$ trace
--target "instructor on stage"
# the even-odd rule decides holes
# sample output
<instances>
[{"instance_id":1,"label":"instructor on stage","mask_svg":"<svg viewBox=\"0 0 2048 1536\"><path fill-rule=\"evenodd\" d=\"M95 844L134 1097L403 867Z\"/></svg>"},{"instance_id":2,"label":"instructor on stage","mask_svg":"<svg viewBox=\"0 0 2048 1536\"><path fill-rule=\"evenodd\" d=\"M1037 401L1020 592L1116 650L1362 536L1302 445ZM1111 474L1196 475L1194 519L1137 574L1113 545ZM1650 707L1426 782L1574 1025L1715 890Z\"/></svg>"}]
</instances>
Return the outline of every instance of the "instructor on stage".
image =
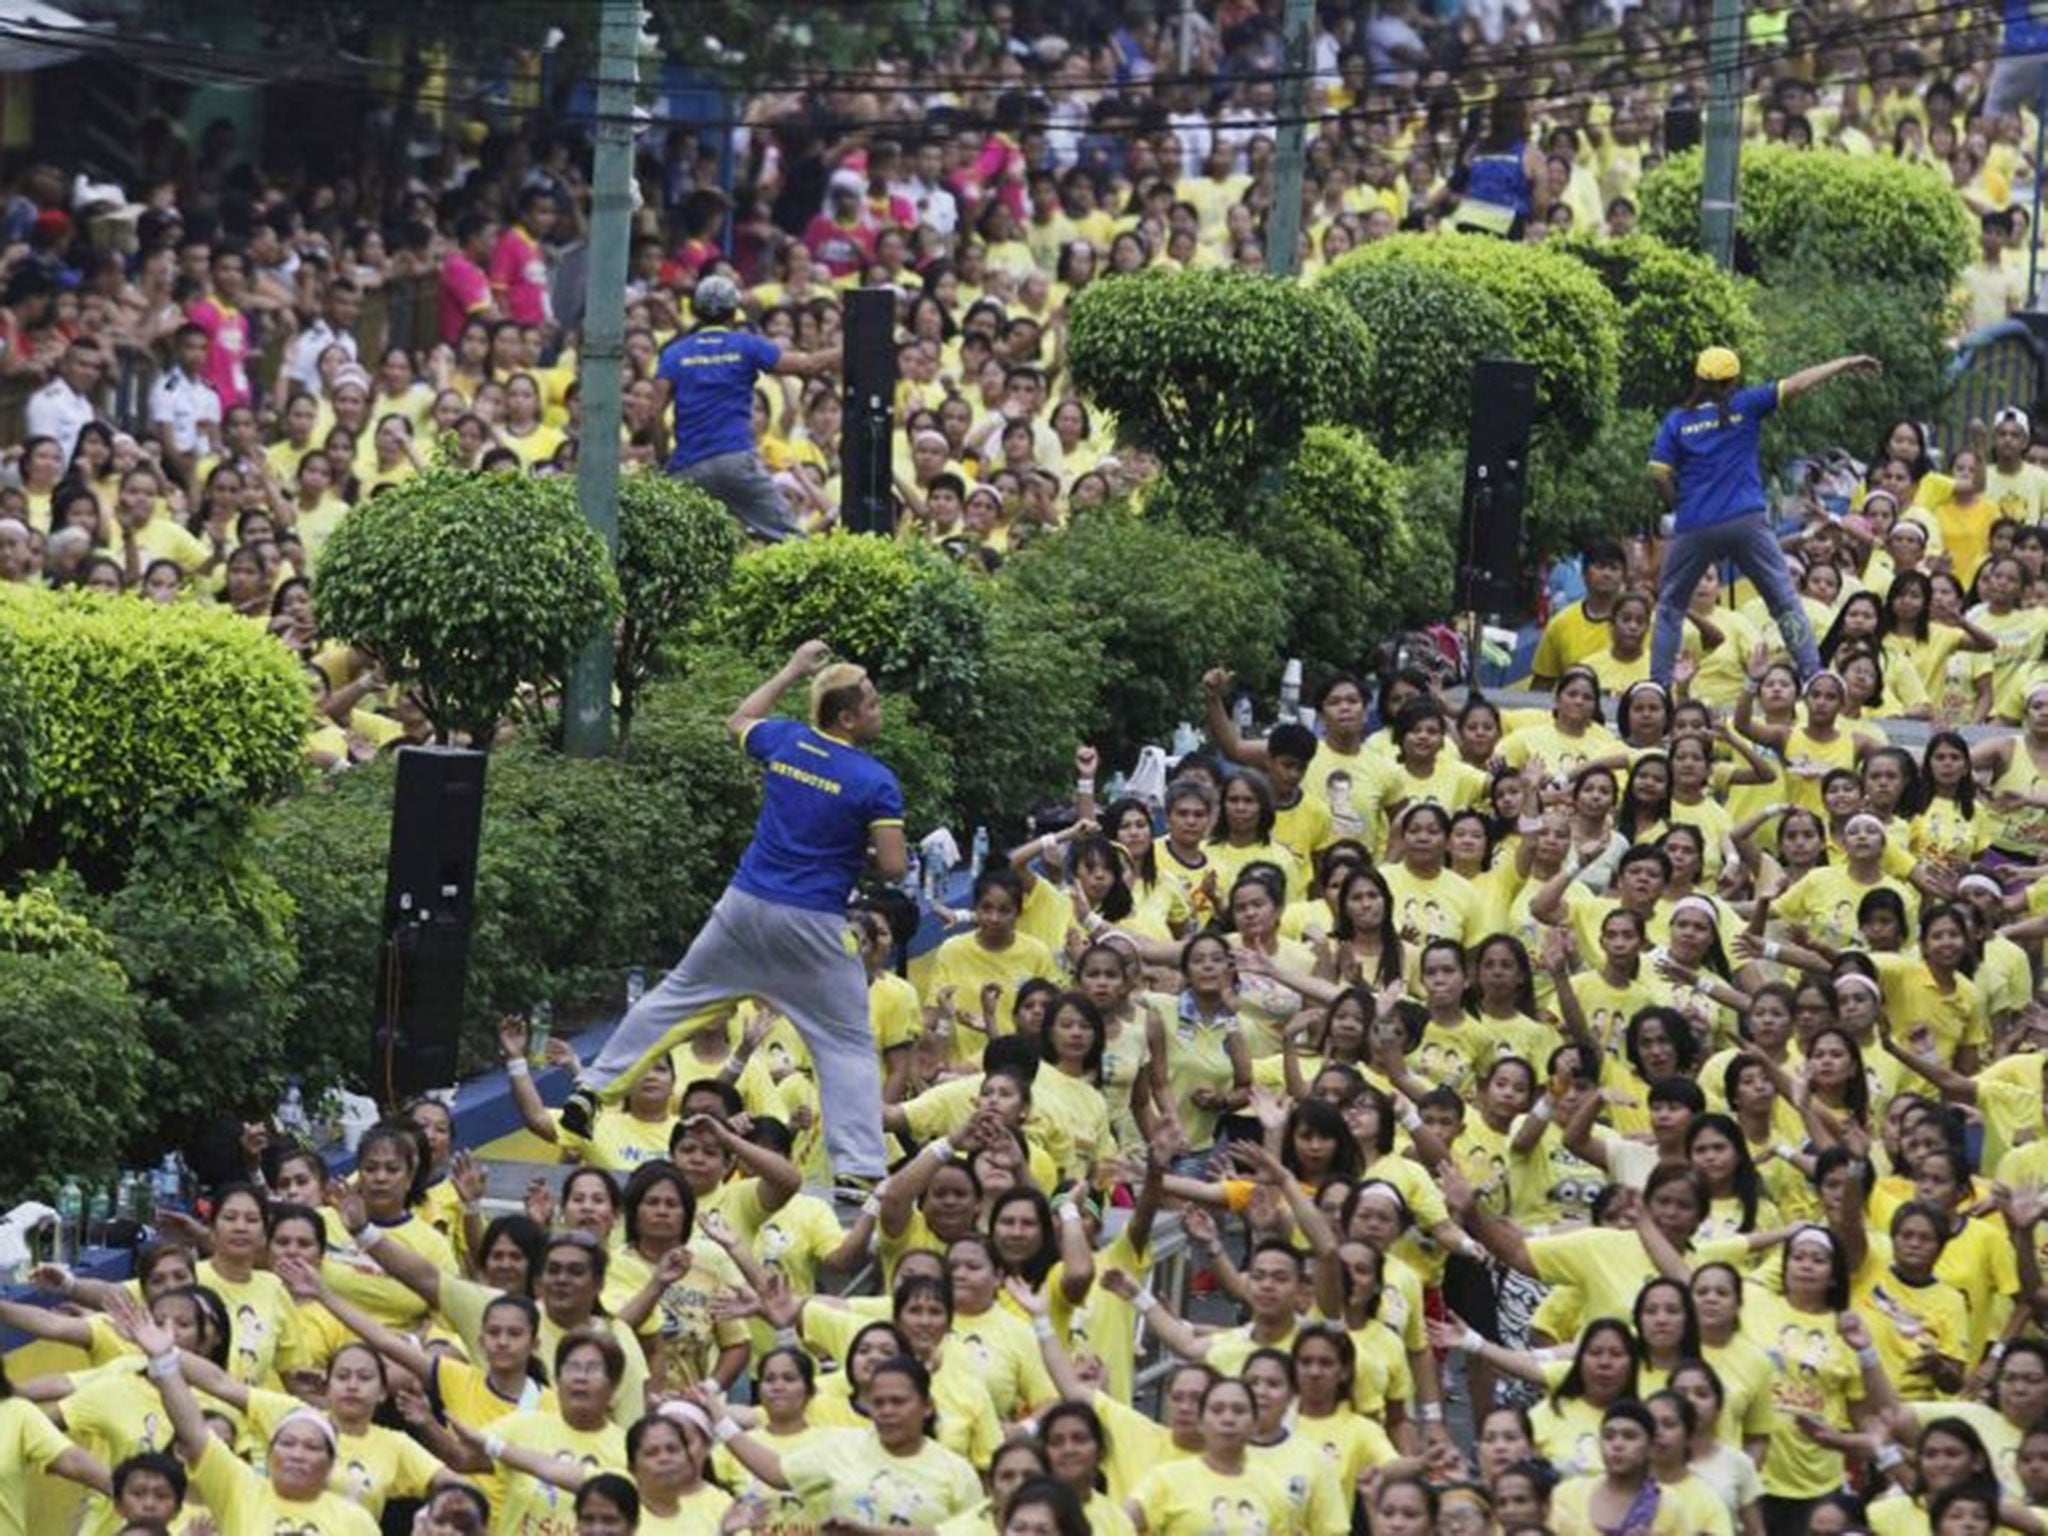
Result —
<instances>
[{"instance_id":1,"label":"instructor on stage","mask_svg":"<svg viewBox=\"0 0 2048 1536\"><path fill-rule=\"evenodd\" d=\"M1878 360L1850 355L1811 367L1775 382L1739 389L1740 360L1729 347L1709 347L1697 356L1693 389L1684 405L1663 418L1648 466L1663 502L1675 514L1673 530L1664 548L1651 651L1651 676L1668 687L1680 649L1687 608L1708 565L1731 560L1763 597L1804 681L1820 669L1816 640L1769 519L1758 453L1762 423L1780 404L1841 374L1880 371Z\"/></svg>"},{"instance_id":2,"label":"instructor on stage","mask_svg":"<svg viewBox=\"0 0 2048 1536\"><path fill-rule=\"evenodd\" d=\"M702 1029L721 1026L741 1000L758 996L793 1021L812 1055L838 1193L857 1202L886 1171L880 1069L869 1018L866 977L847 914L847 900L870 854L884 879L897 880L907 869L902 794L895 776L862 748L882 729L882 700L863 668L833 662L824 641L800 645L780 671L743 700L727 724L746 752L766 769L763 802L754 837L709 919L677 966L630 1010L579 1082L560 1114L563 1129L586 1137L599 1102L615 1102L650 1064ZM809 725L770 716L782 696L805 677L810 679Z\"/></svg>"}]
</instances>

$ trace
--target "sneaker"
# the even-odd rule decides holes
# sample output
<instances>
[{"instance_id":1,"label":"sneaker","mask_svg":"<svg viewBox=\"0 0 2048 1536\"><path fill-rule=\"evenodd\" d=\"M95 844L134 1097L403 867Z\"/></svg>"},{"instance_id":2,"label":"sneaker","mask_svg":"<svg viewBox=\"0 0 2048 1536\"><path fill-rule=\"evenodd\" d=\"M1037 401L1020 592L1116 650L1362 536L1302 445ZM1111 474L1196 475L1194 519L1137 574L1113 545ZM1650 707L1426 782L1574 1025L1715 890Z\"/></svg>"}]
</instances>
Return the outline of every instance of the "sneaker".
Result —
<instances>
[{"instance_id":1,"label":"sneaker","mask_svg":"<svg viewBox=\"0 0 2048 1536\"><path fill-rule=\"evenodd\" d=\"M580 1085L574 1088L559 1113L559 1124L562 1131L581 1139L588 1139L598 1105L595 1091Z\"/></svg>"},{"instance_id":2,"label":"sneaker","mask_svg":"<svg viewBox=\"0 0 2048 1536\"><path fill-rule=\"evenodd\" d=\"M881 1182L879 1178L849 1174L837 1177L832 1188L832 1199L835 1204L858 1209L877 1193Z\"/></svg>"}]
</instances>

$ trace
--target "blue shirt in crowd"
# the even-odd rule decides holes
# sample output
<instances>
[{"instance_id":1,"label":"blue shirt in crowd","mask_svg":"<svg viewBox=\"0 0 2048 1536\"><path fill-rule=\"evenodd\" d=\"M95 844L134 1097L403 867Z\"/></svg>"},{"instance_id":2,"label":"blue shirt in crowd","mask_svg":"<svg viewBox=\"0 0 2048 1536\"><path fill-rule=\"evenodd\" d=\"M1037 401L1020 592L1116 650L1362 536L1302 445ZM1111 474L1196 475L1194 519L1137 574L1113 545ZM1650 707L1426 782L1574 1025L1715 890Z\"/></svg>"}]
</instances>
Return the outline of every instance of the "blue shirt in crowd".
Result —
<instances>
[{"instance_id":1,"label":"blue shirt in crowd","mask_svg":"<svg viewBox=\"0 0 2048 1536\"><path fill-rule=\"evenodd\" d=\"M1778 384L1774 382L1736 391L1724 405L1707 404L1675 410L1664 418L1652 450L1650 465L1673 471L1678 491L1674 525L1677 532L1692 531L1765 510L1767 503L1757 454L1763 421L1778 405Z\"/></svg>"},{"instance_id":2,"label":"blue shirt in crowd","mask_svg":"<svg viewBox=\"0 0 2048 1536\"><path fill-rule=\"evenodd\" d=\"M759 720L743 736L744 749L766 768L763 803L753 839L741 859L731 884L763 901L815 911L841 912L863 868L872 828L902 825L904 810L900 787L892 772L867 753L842 740L789 719Z\"/></svg>"},{"instance_id":3,"label":"blue shirt in crowd","mask_svg":"<svg viewBox=\"0 0 2048 1536\"><path fill-rule=\"evenodd\" d=\"M672 342L660 355L655 376L669 382L672 390L675 446L669 465L670 473L718 455L752 452L755 446L751 420L754 386L758 374L772 369L783 354L779 344L748 333L708 326Z\"/></svg>"}]
</instances>

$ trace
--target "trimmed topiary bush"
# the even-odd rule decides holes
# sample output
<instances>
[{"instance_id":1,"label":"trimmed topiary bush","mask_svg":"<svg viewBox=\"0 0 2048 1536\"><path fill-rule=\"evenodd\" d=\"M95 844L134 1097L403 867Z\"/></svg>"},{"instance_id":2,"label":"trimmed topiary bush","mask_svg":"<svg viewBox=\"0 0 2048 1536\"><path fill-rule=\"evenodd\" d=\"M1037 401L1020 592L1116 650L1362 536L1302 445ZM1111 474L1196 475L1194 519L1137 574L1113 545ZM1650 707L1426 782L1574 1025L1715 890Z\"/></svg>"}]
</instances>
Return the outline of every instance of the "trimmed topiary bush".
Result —
<instances>
[{"instance_id":1,"label":"trimmed topiary bush","mask_svg":"<svg viewBox=\"0 0 2048 1536\"><path fill-rule=\"evenodd\" d=\"M936 550L838 531L828 537L786 542L744 555L702 635L777 664L804 639L824 638L839 655L867 667L883 692L909 696L926 722L954 740L975 725L981 679L988 651L988 611L985 590Z\"/></svg>"},{"instance_id":2,"label":"trimmed topiary bush","mask_svg":"<svg viewBox=\"0 0 2048 1536\"><path fill-rule=\"evenodd\" d=\"M1340 260L1323 286L1337 288L1356 280L1344 275L1351 266L1417 266L1458 275L1493 295L1507 316L1515 357L1537 364L1539 418L1556 426L1574 443L1589 440L1607 419L1618 387L1620 308L1594 275L1563 252L1476 235L1405 234L1371 243ZM1469 381L1458 393L1469 395Z\"/></svg>"},{"instance_id":3,"label":"trimmed topiary bush","mask_svg":"<svg viewBox=\"0 0 2048 1536\"><path fill-rule=\"evenodd\" d=\"M1745 358L1755 353L1761 334L1743 285L1703 256L1640 234L1611 241L1578 234L1556 247L1590 267L1621 306L1620 402L1624 406L1668 410L1680 404L1691 387L1693 365L1700 350L1716 345L1732 347Z\"/></svg>"},{"instance_id":4,"label":"trimmed topiary bush","mask_svg":"<svg viewBox=\"0 0 2048 1536\"><path fill-rule=\"evenodd\" d=\"M1932 295L1946 295L1960 278L1974 248L1974 223L1945 168L1880 156L1804 151L1781 145L1754 144L1743 147L1740 168L1738 231L1764 283L1784 284L1802 269L1839 281L1910 285ZM1643 229L1672 245L1698 250L1703 151L1693 150L1666 160L1643 177L1639 198Z\"/></svg>"},{"instance_id":5,"label":"trimmed topiary bush","mask_svg":"<svg viewBox=\"0 0 2048 1536\"><path fill-rule=\"evenodd\" d=\"M1075 382L1085 396L1115 416L1122 435L1159 456L1170 470L1219 478L1236 476L1291 452L1308 426L1318 422L1362 423L1370 418L1376 371L1374 338L1363 321L1331 291L1231 269L1119 276L1088 285L1073 303L1068 351Z\"/></svg>"},{"instance_id":6,"label":"trimmed topiary bush","mask_svg":"<svg viewBox=\"0 0 2048 1536\"><path fill-rule=\"evenodd\" d=\"M1507 310L1487 288L1464 272L1407 262L1339 262L1317 284L1339 298L1365 321L1375 339L1378 360L1376 385L1365 425L1385 451L1402 458L1437 444L1463 442L1469 428L1471 368L1479 358L1509 356L1513 351L1513 333Z\"/></svg>"},{"instance_id":7,"label":"trimmed topiary bush","mask_svg":"<svg viewBox=\"0 0 2048 1536\"><path fill-rule=\"evenodd\" d=\"M0 587L0 633L13 643L7 663L35 712L44 742L36 757L38 796L15 862L33 869L69 858L98 885L116 881L151 822L174 823L207 807L245 809L280 792L297 778L309 719L307 691L294 658L260 629L224 607L198 604L160 606L86 593L64 594Z\"/></svg>"},{"instance_id":8,"label":"trimmed topiary bush","mask_svg":"<svg viewBox=\"0 0 2048 1536\"><path fill-rule=\"evenodd\" d=\"M575 654L599 629L620 616L620 594L603 543L582 520L571 481L436 470L365 501L341 523L322 552L315 592L326 631L376 658L394 683L415 689L440 741L460 734L484 750L523 688L543 697L557 688Z\"/></svg>"},{"instance_id":9,"label":"trimmed topiary bush","mask_svg":"<svg viewBox=\"0 0 2048 1536\"><path fill-rule=\"evenodd\" d=\"M619 733L623 738L630 730L640 692L654 675L660 645L701 617L725 585L745 544L734 519L714 497L690 482L664 474L624 475L619 484L619 553L617 575L623 603L616 653Z\"/></svg>"}]
</instances>

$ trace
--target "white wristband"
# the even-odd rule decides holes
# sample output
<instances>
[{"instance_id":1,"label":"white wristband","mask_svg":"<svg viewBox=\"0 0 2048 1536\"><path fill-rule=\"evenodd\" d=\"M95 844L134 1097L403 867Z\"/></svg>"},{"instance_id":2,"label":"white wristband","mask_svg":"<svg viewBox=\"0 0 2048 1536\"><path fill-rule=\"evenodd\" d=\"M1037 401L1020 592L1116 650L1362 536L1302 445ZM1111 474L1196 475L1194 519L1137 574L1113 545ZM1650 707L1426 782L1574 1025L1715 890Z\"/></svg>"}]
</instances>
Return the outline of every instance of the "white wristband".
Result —
<instances>
[{"instance_id":1,"label":"white wristband","mask_svg":"<svg viewBox=\"0 0 2048 1536\"><path fill-rule=\"evenodd\" d=\"M1078 777L1076 783L1076 792L1078 796L1092 796L1095 790L1095 779L1091 777Z\"/></svg>"},{"instance_id":2,"label":"white wristband","mask_svg":"<svg viewBox=\"0 0 2048 1536\"><path fill-rule=\"evenodd\" d=\"M728 1416L720 1419L713 1427L713 1438L716 1443L724 1445L744 1432L736 1420Z\"/></svg>"},{"instance_id":3,"label":"white wristband","mask_svg":"<svg viewBox=\"0 0 2048 1536\"><path fill-rule=\"evenodd\" d=\"M1483 1335L1468 1326L1454 1347L1464 1353L1470 1354L1479 1352L1485 1342Z\"/></svg>"},{"instance_id":4,"label":"white wristband","mask_svg":"<svg viewBox=\"0 0 2048 1536\"><path fill-rule=\"evenodd\" d=\"M1766 940L1761 947L1762 957L1768 961L1776 961L1781 956L1781 945L1776 941Z\"/></svg>"},{"instance_id":5,"label":"white wristband","mask_svg":"<svg viewBox=\"0 0 2048 1536\"><path fill-rule=\"evenodd\" d=\"M516 1078L530 1077L530 1065L525 1057L515 1057L508 1060L505 1065L505 1069L509 1077Z\"/></svg>"},{"instance_id":6,"label":"white wristband","mask_svg":"<svg viewBox=\"0 0 2048 1536\"><path fill-rule=\"evenodd\" d=\"M1046 834L1039 839L1038 850L1040 857L1048 858L1059 848L1059 837L1055 834Z\"/></svg>"},{"instance_id":7,"label":"white wristband","mask_svg":"<svg viewBox=\"0 0 2048 1536\"><path fill-rule=\"evenodd\" d=\"M783 1327L776 1329L773 1335L774 1342L777 1347L796 1347L800 1345L801 1341L798 1329L794 1327Z\"/></svg>"},{"instance_id":8,"label":"white wristband","mask_svg":"<svg viewBox=\"0 0 2048 1536\"><path fill-rule=\"evenodd\" d=\"M860 1209L861 1215L873 1218L879 1218L881 1203L878 1195L871 1193L863 1201Z\"/></svg>"},{"instance_id":9,"label":"white wristband","mask_svg":"<svg viewBox=\"0 0 2048 1536\"><path fill-rule=\"evenodd\" d=\"M1032 1330L1035 1337L1044 1340L1051 1340L1054 1336L1053 1326L1049 1318L1042 1316L1035 1316L1032 1320Z\"/></svg>"},{"instance_id":10,"label":"white wristband","mask_svg":"<svg viewBox=\"0 0 2048 1536\"><path fill-rule=\"evenodd\" d=\"M949 1139L943 1135L934 1139L927 1144L927 1150L937 1152L939 1163L951 1162L954 1155L954 1149Z\"/></svg>"},{"instance_id":11,"label":"white wristband","mask_svg":"<svg viewBox=\"0 0 2048 1536\"><path fill-rule=\"evenodd\" d=\"M1874 1458L1876 1466L1881 1470L1889 1470L1902 1464L1905 1459L1905 1454L1901 1448L1894 1444L1887 1444L1879 1449Z\"/></svg>"},{"instance_id":12,"label":"white wristband","mask_svg":"<svg viewBox=\"0 0 2048 1536\"><path fill-rule=\"evenodd\" d=\"M1405 1105L1400 1115L1400 1122L1403 1128L1412 1132L1421 1126L1423 1122L1419 1111L1411 1105Z\"/></svg>"},{"instance_id":13,"label":"white wristband","mask_svg":"<svg viewBox=\"0 0 2048 1536\"><path fill-rule=\"evenodd\" d=\"M502 1435L494 1434L487 1434L483 1437L482 1444L485 1455L494 1462L501 1458L506 1447L506 1442Z\"/></svg>"},{"instance_id":14,"label":"white wristband","mask_svg":"<svg viewBox=\"0 0 2048 1536\"><path fill-rule=\"evenodd\" d=\"M1860 1366L1867 1369L1878 1367L1882 1358L1874 1345L1861 1347L1855 1351L1857 1361Z\"/></svg>"},{"instance_id":15,"label":"white wristband","mask_svg":"<svg viewBox=\"0 0 2048 1536\"><path fill-rule=\"evenodd\" d=\"M1441 1403L1423 1403L1417 1408L1417 1417L1423 1424L1441 1424L1444 1420L1444 1410Z\"/></svg>"},{"instance_id":16,"label":"white wristband","mask_svg":"<svg viewBox=\"0 0 2048 1536\"><path fill-rule=\"evenodd\" d=\"M1060 1220L1065 1221L1071 1220L1079 1224L1083 1219L1083 1214L1075 1202L1068 1200L1060 1206L1057 1213Z\"/></svg>"},{"instance_id":17,"label":"white wristband","mask_svg":"<svg viewBox=\"0 0 2048 1536\"><path fill-rule=\"evenodd\" d=\"M1139 1289L1133 1297L1133 1305L1141 1314L1159 1303L1155 1292L1148 1286Z\"/></svg>"},{"instance_id":18,"label":"white wristband","mask_svg":"<svg viewBox=\"0 0 2048 1536\"><path fill-rule=\"evenodd\" d=\"M177 1376L180 1372L181 1366L180 1355L175 1347L149 1359L145 1367L146 1373L151 1379L162 1380Z\"/></svg>"},{"instance_id":19,"label":"white wristband","mask_svg":"<svg viewBox=\"0 0 2048 1536\"><path fill-rule=\"evenodd\" d=\"M1537 1100L1529 1112L1530 1116L1539 1123L1547 1123L1553 1118L1555 1111L1554 1106L1548 1098L1544 1097Z\"/></svg>"}]
</instances>

